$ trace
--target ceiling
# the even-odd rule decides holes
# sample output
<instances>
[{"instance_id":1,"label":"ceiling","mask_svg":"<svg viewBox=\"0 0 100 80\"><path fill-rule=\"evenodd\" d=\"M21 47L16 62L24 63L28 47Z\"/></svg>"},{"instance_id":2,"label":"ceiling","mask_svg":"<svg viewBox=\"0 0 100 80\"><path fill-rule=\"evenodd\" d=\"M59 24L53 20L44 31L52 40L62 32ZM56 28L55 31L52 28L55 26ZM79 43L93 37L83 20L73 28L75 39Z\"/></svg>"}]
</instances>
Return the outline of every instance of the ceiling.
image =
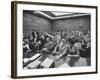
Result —
<instances>
[{"instance_id":1,"label":"ceiling","mask_svg":"<svg viewBox=\"0 0 100 80\"><path fill-rule=\"evenodd\" d=\"M75 13L70 12L66 12L54 11L39 11L49 16L54 18L55 16L55 18L58 17L67 16L77 14ZM79 14L79 13L78 12L78 14Z\"/></svg>"},{"instance_id":2,"label":"ceiling","mask_svg":"<svg viewBox=\"0 0 100 80\"><path fill-rule=\"evenodd\" d=\"M24 10L28 12L28 13L31 12L33 14L47 18L51 20L55 20L62 19L70 18L84 16L89 15L90 17L90 14L88 13L78 13L74 12L76 13L71 12L67 12L53 11L40 11L36 10L34 11L30 11Z\"/></svg>"},{"instance_id":3,"label":"ceiling","mask_svg":"<svg viewBox=\"0 0 100 80\"><path fill-rule=\"evenodd\" d=\"M67 12L58 12L52 11L51 13L55 15L55 16L59 16L66 15L74 14L75 13Z\"/></svg>"}]
</instances>

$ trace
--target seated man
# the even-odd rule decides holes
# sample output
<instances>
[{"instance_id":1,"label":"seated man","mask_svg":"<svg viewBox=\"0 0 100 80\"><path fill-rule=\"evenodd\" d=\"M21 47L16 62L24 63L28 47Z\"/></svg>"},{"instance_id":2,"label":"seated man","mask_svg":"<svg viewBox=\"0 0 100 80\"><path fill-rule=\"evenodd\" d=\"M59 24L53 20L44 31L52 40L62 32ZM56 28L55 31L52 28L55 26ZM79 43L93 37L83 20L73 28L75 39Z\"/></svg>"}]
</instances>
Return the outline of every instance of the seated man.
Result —
<instances>
[{"instance_id":1,"label":"seated man","mask_svg":"<svg viewBox=\"0 0 100 80\"><path fill-rule=\"evenodd\" d=\"M84 58L90 57L91 55L91 44L89 43L83 43L82 46L83 49L80 49L80 56Z\"/></svg>"}]
</instances>

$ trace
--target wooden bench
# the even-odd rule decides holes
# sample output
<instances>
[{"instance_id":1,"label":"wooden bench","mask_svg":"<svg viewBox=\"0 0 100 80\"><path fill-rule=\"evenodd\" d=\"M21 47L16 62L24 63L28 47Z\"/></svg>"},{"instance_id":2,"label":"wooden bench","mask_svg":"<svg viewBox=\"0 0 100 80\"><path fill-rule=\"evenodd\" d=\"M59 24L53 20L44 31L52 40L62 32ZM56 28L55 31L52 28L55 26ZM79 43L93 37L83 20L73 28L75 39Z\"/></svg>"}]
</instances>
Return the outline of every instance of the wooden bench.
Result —
<instances>
[{"instance_id":1,"label":"wooden bench","mask_svg":"<svg viewBox=\"0 0 100 80\"><path fill-rule=\"evenodd\" d=\"M54 61L51 59L47 57L41 64L41 68L52 68L56 65L54 65Z\"/></svg>"},{"instance_id":2,"label":"wooden bench","mask_svg":"<svg viewBox=\"0 0 100 80\"><path fill-rule=\"evenodd\" d=\"M42 61L36 60L27 65L28 69L35 69L39 68L41 62Z\"/></svg>"},{"instance_id":3,"label":"wooden bench","mask_svg":"<svg viewBox=\"0 0 100 80\"><path fill-rule=\"evenodd\" d=\"M23 67L27 66L28 64L40 58L41 57L41 53L38 53L34 55L30 58L24 58L23 61Z\"/></svg>"}]
</instances>

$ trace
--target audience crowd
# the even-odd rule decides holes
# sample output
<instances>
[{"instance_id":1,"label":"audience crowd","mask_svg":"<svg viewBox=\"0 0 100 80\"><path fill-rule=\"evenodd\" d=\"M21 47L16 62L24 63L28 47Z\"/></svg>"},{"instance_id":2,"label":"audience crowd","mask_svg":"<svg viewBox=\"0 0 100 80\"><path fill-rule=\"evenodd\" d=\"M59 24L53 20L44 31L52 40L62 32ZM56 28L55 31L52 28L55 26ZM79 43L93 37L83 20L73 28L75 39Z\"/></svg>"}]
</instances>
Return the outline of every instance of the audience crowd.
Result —
<instances>
[{"instance_id":1,"label":"audience crowd","mask_svg":"<svg viewBox=\"0 0 100 80\"><path fill-rule=\"evenodd\" d=\"M30 57L38 52L41 52L43 54L51 54L54 58L55 56L55 60L58 60L62 58L62 57L71 56L77 57L90 58L91 56L91 35L89 30L83 32L80 30L74 30L70 31L64 30L62 28L58 28L60 29L55 32L40 32L36 30L32 30L31 34L23 34L23 58L28 57ZM29 53L30 51L31 53L31 54ZM71 66L73 66L72 64Z\"/></svg>"}]
</instances>

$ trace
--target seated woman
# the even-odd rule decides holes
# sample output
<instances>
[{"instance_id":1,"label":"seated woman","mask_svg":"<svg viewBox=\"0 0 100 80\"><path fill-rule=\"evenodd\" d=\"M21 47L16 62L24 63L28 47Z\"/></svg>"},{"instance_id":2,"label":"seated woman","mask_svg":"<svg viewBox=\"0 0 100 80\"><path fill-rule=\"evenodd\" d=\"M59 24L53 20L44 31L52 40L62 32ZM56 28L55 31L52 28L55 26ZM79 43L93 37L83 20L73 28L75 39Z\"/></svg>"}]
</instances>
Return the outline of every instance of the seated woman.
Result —
<instances>
[{"instance_id":1,"label":"seated woman","mask_svg":"<svg viewBox=\"0 0 100 80\"><path fill-rule=\"evenodd\" d=\"M56 58L54 59L57 60L58 60L65 56L67 54L68 46L66 42L66 40L62 39L60 43L56 46L52 53L52 57Z\"/></svg>"},{"instance_id":2,"label":"seated woman","mask_svg":"<svg viewBox=\"0 0 100 80\"><path fill-rule=\"evenodd\" d=\"M62 45L63 47L63 39L62 41L58 43L58 44L53 51L52 54L52 55L56 56L54 55L59 55L59 50L60 52Z\"/></svg>"},{"instance_id":3,"label":"seated woman","mask_svg":"<svg viewBox=\"0 0 100 80\"><path fill-rule=\"evenodd\" d=\"M41 41L40 40L35 44L36 50L36 52L39 52L40 50Z\"/></svg>"},{"instance_id":4,"label":"seated woman","mask_svg":"<svg viewBox=\"0 0 100 80\"><path fill-rule=\"evenodd\" d=\"M25 58L31 57L31 55L29 55L33 52L32 51L30 48L29 43L29 38L28 40L27 38L23 40L23 58L27 57Z\"/></svg>"},{"instance_id":5,"label":"seated woman","mask_svg":"<svg viewBox=\"0 0 100 80\"><path fill-rule=\"evenodd\" d=\"M26 52L27 51L29 47L28 48L28 44L26 44L23 40L23 52Z\"/></svg>"},{"instance_id":6,"label":"seated woman","mask_svg":"<svg viewBox=\"0 0 100 80\"><path fill-rule=\"evenodd\" d=\"M81 41L80 41L77 39L76 39L74 44L69 44L73 47L71 47L69 52L70 52L71 55L79 55L79 53L80 55L79 50L83 48L82 47Z\"/></svg>"},{"instance_id":7,"label":"seated woman","mask_svg":"<svg viewBox=\"0 0 100 80\"><path fill-rule=\"evenodd\" d=\"M33 42L36 43L38 39L39 35L39 32L35 30L33 30L31 34Z\"/></svg>"},{"instance_id":8,"label":"seated woman","mask_svg":"<svg viewBox=\"0 0 100 80\"><path fill-rule=\"evenodd\" d=\"M29 46L30 50L34 52L38 51L37 50L36 45L37 44L32 41L30 41Z\"/></svg>"},{"instance_id":9,"label":"seated woman","mask_svg":"<svg viewBox=\"0 0 100 80\"><path fill-rule=\"evenodd\" d=\"M69 52L69 56L68 54L69 59L70 59L68 63L69 63L70 66L74 66L76 62L80 59L80 55L78 54L80 54L79 50L81 49L81 41L80 43L77 39L75 43L73 46L72 46Z\"/></svg>"},{"instance_id":10,"label":"seated woman","mask_svg":"<svg viewBox=\"0 0 100 80\"><path fill-rule=\"evenodd\" d=\"M29 39L25 38L23 41L23 52L25 52L29 50L30 50L29 45Z\"/></svg>"},{"instance_id":11,"label":"seated woman","mask_svg":"<svg viewBox=\"0 0 100 80\"><path fill-rule=\"evenodd\" d=\"M42 48L41 52L46 53L50 53L51 51L50 50L53 46L53 42L52 41L49 37L47 38L46 39L46 43L44 45L43 50Z\"/></svg>"}]
</instances>

